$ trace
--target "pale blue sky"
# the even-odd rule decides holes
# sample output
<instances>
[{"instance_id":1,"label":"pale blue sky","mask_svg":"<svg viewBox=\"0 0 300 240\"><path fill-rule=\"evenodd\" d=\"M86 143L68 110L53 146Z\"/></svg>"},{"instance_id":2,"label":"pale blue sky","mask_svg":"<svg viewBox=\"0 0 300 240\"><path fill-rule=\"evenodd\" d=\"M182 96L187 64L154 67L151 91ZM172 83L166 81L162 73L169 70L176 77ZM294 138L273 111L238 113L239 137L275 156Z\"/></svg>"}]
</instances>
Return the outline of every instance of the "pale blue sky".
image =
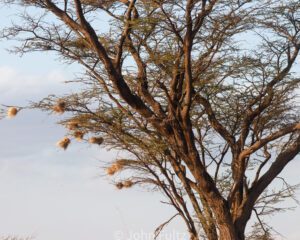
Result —
<instances>
[{"instance_id":1,"label":"pale blue sky","mask_svg":"<svg viewBox=\"0 0 300 240\"><path fill-rule=\"evenodd\" d=\"M137 232L136 238L143 233L152 233L157 226L174 214L173 209L159 202L164 199L160 194L147 192L141 189L134 189L119 191L109 184L109 179L103 176L101 161L109 161L115 157L115 153L105 151L100 148L73 143L67 151L58 150L55 144L66 132L54 123L60 118L51 116L35 111L23 111L13 120L3 119L0 124L0 236L14 235L27 236L32 235L37 240L96 240L100 239L117 240L114 234L121 230L125 235L131 232ZM61 93L71 91L70 87L66 86L62 82L71 78L76 71L81 71L76 67L65 66L56 61L54 55L41 53L32 54L22 57L8 54L5 50L12 43L0 42L0 103L24 105L27 100L38 99L50 93ZM278 215L269 220L271 224L289 240L300 240L300 231L298 224L300 217L299 207L297 210ZM291 163L284 173L295 183L300 180L298 171L300 165L299 160ZM0 28L9 23L11 13L13 9L0 8ZM168 229L171 235L172 231L184 232L184 226L175 221Z\"/></svg>"},{"instance_id":2,"label":"pale blue sky","mask_svg":"<svg viewBox=\"0 0 300 240\"><path fill-rule=\"evenodd\" d=\"M108 162L116 157L116 153L109 153L100 148L81 144L72 143L67 151L63 151L57 148L54 144L65 135L65 130L55 124L59 117L52 117L36 111L22 111L16 118L11 120L5 119L0 122L0 185L0 237L9 235L32 236L37 240L64 240L68 239L77 240L87 239L92 240L100 239L117 240L115 234L119 231L123 232L125 236L131 232L141 233L143 232L152 233L158 225L174 214L173 209L160 203L163 198L160 194L150 193L140 189L118 190L111 184L101 168L101 162ZM51 93L63 93L72 90L62 82L70 80L75 72L80 72L79 68L75 66L67 66L55 61L55 55L40 53L26 55L22 58L16 55L9 54L4 50L11 46L12 42L0 42L0 104L25 105L28 100L37 100ZM0 13L1 28L10 22L10 17L14 9L1 8ZM184 232L184 228L175 223L176 228L180 232Z\"/></svg>"}]
</instances>

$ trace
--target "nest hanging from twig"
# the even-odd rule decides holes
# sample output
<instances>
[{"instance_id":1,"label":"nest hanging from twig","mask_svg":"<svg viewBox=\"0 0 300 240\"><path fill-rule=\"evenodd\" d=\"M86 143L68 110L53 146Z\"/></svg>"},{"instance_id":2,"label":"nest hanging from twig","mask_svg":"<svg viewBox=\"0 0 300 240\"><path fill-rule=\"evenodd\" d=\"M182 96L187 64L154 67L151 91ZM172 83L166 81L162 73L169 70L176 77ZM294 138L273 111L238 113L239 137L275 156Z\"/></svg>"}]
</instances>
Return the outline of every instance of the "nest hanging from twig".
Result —
<instances>
[{"instance_id":1,"label":"nest hanging from twig","mask_svg":"<svg viewBox=\"0 0 300 240\"><path fill-rule=\"evenodd\" d=\"M57 146L64 149L65 150L66 150L70 143L71 142L69 138L68 137L64 137L64 138L57 142Z\"/></svg>"},{"instance_id":2,"label":"nest hanging from twig","mask_svg":"<svg viewBox=\"0 0 300 240\"><path fill-rule=\"evenodd\" d=\"M63 114L65 111L66 105L65 101L61 100L59 100L56 105L54 105L52 109L53 109L53 111L59 114Z\"/></svg>"},{"instance_id":3,"label":"nest hanging from twig","mask_svg":"<svg viewBox=\"0 0 300 240\"><path fill-rule=\"evenodd\" d=\"M103 143L104 139L101 137L92 137L89 139L89 143L94 144L102 145L101 144Z\"/></svg>"},{"instance_id":4,"label":"nest hanging from twig","mask_svg":"<svg viewBox=\"0 0 300 240\"><path fill-rule=\"evenodd\" d=\"M117 189L121 190L124 186L122 182L119 182L114 185L118 188Z\"/></svg>"},{"instance_id":5,"label":"nest hanging from twig","mask_svg":"<svg viewBox=\"0 0 300 240\"><path fill-rule=\"evenodd\" d=\"M133 182L131 180L127 180L123 182L123 186L126 188L129 188L133 186Z\"/></svg>"},{"instance_id":6,"label":"nest hanging from twig","mask_svg":"<svg viewBox=\"0 0 300 240\"><path fill-rule=\"evenodd\" d=\"M74 133L74 137L75 137L77 141L82 141L83 138L85 133L81 131L75 131Z\"/></svg>"},{"instance_id":7,"label":"nest hanging from twig","mask_svg":"<svg viewBox=\"0 0 300 240\"><path fill-rule=\"evenodd\" d=\"M113 164L108 168L106 169L106 173L110 176L114 175L114 174L123 169L123 165L117 162Z\"/></svg>"},{"instance_id":8,"label":"nest hanging from twig","mask_svg":"<svg viewBox=\"0 0 300 240\"><path fill-rule=\"evenodd\" d=\"M78 128L79 128L79 124L76 122L70 121L72 122L68 122L66 127L67 127L68 130L74 130Z\"/></svg>"},{"instance_id":9,"label":"nest hanging from twig","mask_svg":"<svg viewBox=\"0 0 300 240\"><path fill-rule=\"evenodd\" d=\"M16 116L18 112L18 109L14 107L9 107L7 111L7 116L8 118L12 118Z\"/></svg>"}]
</instances>

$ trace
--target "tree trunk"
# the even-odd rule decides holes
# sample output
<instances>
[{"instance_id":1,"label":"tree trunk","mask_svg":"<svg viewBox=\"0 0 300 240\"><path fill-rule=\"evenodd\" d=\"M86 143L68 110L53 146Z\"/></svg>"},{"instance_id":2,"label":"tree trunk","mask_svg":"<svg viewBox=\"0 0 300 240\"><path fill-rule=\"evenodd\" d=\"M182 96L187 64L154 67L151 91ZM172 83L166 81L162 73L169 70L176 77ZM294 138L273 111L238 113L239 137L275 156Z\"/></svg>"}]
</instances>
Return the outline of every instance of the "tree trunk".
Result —
<instances>
[{"instance_id":1,"label":"tree trunk","mask_svg":"<svg viewBox=\"0 0 300 240\"><path fill-rule=\"evenodd\" d=\"M244 234L238 234L239 231L236 231L232 225L231 227L229 223L228 225L225 224L221 226L219 226L219 239L222 240L244 240Z\"/></svg>"},{"instance_id":2,"label":"tree trunk","mask_svg":"<svg viewBox=\"0 0 300 240\"><path fill-rule=\"evenodd\" d=\"M218 240L218 236L216 230L215 232L215 228L210 228L208 232L207 231L206 235L208 239L209 240Z\"/></svg>"}]
</instances>

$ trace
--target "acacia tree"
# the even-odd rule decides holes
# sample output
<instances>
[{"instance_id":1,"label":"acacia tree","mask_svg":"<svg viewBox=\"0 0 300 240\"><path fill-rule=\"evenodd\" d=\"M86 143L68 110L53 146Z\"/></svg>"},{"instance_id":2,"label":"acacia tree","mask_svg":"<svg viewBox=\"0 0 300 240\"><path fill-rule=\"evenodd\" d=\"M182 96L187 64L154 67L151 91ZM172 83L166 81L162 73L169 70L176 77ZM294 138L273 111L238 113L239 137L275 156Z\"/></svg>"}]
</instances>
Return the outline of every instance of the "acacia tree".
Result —
<instances>
[{"instance_id":1,"label":"acacia tree","mask_svg":"<svg viewBox=\"0 0 300 240\"><path fill-rule=\"evenodd\" d=\"M261 219L262 215L270 214L279 209L275 204L288 197L292 197L294 188L278 176L288 163L296 157L300 150L300 133L299 102L295 91L300 84L295 65L300 50L300 2L292 0L102 0L6 0L5 5L25 7L20 22L3 30L1 37L20 40L20 45L13 50L21 54L34 51L54 51L67 63L78 63L86 70L76 81L82 85L81 91L65 96L49 96L30 107L52 112L65 113L61 122L68 130L68 136L58 144L65 149L73 138L89 141L107 148L123 150L124 158L116 160L107 167L107 174L113 175L118 188L145 185L163 193L186 225L192 240L202 239L245 240L245 227L252 215L257 217L263 233L256 231L249 239L271 239L269 230ZM270 189L270 184L277 180L283 183L282 188ZM9 108L10 115L15 115L21 108ZM157 235L165 224L157 229Z\"/></svg>"}]
</instances>

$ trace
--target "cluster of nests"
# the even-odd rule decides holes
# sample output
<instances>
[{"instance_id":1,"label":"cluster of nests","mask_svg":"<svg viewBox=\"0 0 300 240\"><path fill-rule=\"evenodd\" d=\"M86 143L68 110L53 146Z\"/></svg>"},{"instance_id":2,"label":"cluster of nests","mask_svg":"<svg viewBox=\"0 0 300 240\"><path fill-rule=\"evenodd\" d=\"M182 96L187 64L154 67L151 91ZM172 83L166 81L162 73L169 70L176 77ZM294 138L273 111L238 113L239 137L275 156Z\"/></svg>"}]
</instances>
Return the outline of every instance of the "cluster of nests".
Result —
<instances>
[{"instance_id":1,"label":"cluster of nests","mask_svg":"<svg viewBox=\"0 0 300 240\"><path fill-rule=\"evenodd\" d=\"M73 135L77 141L82 141L85 134L86 133L77 129L80 127L78 123L74 122L71 122L67 124L67 128L72 131L74 131L73 134ZM57 146L66 150L69 145L71 142L70 138L68 137L64 137L64 138L57 142ZM88 143L100 145L102 144L104 140L102 137L98 136L94 136L88 139Z\"/></svg>"},{"instance_id":2,"label":"cluster of nests","mask_svg":"<svg viewBox=\"0 0 300 240\"><path fill-rule=\"evenodd\" d=\"M52 109L55 113L62 114L64 113L66 108L66 104L65 101L61 100L58 100L56 104L52 107ZM14 107L9 107L7 110L7 116L8 118L12 118L16 116L18 114L19 110L18 108Z\"/></svg>"},{"instance_id":3,"label":"cluster of nests","mask_svg":"<svg viewBox=\"0 0 300 240\"><path fill-rule=\"evenodd\" d=\"M69 137L65 137L63 138L57 142L57 146L65 150L66 150L71 142L71 141ZM94 144L101 145L103 142L104 141L102 137L92 137L90 138L89 138L88 142L92 144ZM76 133L76 132L73 134L78 134L77 138L79 138L79 136L78 135L80 135L80 139L82 139L82 138L84 134L80 132Z\"/></svg>"},{"instance_id":4,"label":"cluster of nests","mask_svg":"<svg viewBox=\"0 0 300 240\"><path fill-rule=\"evenodd\" d=\"M58 100L56 104L52 107L52 109L55 113L62 114L65 112L66 106L66 102L62 100ZM9 107L7 110L7 116L8 118L12 118L16 116L18 114L19 110L18 108L14 107Z\"/></svg>"},{"instance_id":5,"label":"cluster of nests","mask_svg":"<svg viewBox=\"0 0 300 240\"><path fill-rule=\"evenodd\" d=\"M117 161L114 163L109 167L106 170L107 175L111 176L120 171L124 168L124 164L122 164L122 161ZM115 185L117 189L129 188L133 186L135 184L130 180L125 180L127 181L117 182Z\"/></svg>"},{"instance_id":6,"label":"cluster of nests","mask_svg":"<svg viewBox=\"0 0 300 240\"><path fill-rule=\"evenodd\" d=\"M70 122L67 124L67 128L72 131L74 131L73 134L73 135L77 141L82 141L85 134L83 131L78 130L80 126L79 127L79 123L75 122ZM62 114L65 112L66 108L67 105L65 101L61 100L58 100L56 104L52 108L53 111L58 114ZM57 146L66 150L69 145L71 142L70 138L66 137L64 137L64 138L57 142ZM96 144L99 145L103 143L103 138L101 137L92 137L88 139L88 142L92 144Z\"/></svg>"},{"instance_id":7,"label":"cluster of nests","mask_svg":"<svg viewBox=\"0 0 300 240\"><path fill-rule=\"evenodd\" d=\"M77 122L71 122L67 124L67 128L72 131L74 131L73 134L76 140L80 141L84 139L83 138L85 134L83 131L78 130L80 126ZM66 104L63 100L59 100L52 108L53 111L57 113L61 114L65 112ZM64 137L59 141L57 142L57 146L65 150L66 150L71 142L71 141L69 137ZM16 116L18 114L19 110L18 108L14 107L9 107L7 110L7 116L8 118L12 118ZM88 143L100 145L103 143L104 139L100 137L95 136L88 139Z\"/></svg>"},{"instance_id":8,"label":"cluster of nests","mask_svg":"<svg viewBox=\"0 0 300 240\"><path fill-rule=\"evenodd\" d=\"M118 187L116 188L120 190L124 188L128 188L132 187L134 183L130 180L126 180L126 181L116 183L115 186Z\"/></svg>"},{"instance_id":9,"label":"cluster of nests","mask_svg":"<svg viewBox=\"0 0 300 240\"><path fill-rule=\"evenodd\" d=\"M66 102L62 100L58 100L57 102L52 108L53 111L58 114L63 114L65 112L66 108ZM18 113L20 109L19 109L15 107L9 107L7 110L7 116L8 118L12 118L16 116Z\"/></svg>"},{"instance_id":10,"label":"cluster of nests","mask_svg":"<svg viewBox=\"0 0 300 240\"><path fill-rule=\"evenodd\" d=\"M82 141L85 134L84 132L79 130L80 126L79 123L75 122L69 122L66 127L71 131L73 131L73 135L77 141ZM124 165L117 161L109 167L106 170L107 175L111 176L123 169ZM52 107L53 111L59 114L63 114L65 112L66 104L64 101L58 101L57 104ZM71 142L70 138L68 137L64 137L59 141L57 142L57 146L65 150L67 149ZM134 183L130 180L126 180L126 181L119 182L114 185L119 189L128 188L132 187ZM19 109L15 107L9 107L7 110L7 118L11 118L15 117L18 113ZM102 144L104 140L102 137L97 137L95 136L88 139L88 143L100 145Z\"/></svg>"}]
</instances>

